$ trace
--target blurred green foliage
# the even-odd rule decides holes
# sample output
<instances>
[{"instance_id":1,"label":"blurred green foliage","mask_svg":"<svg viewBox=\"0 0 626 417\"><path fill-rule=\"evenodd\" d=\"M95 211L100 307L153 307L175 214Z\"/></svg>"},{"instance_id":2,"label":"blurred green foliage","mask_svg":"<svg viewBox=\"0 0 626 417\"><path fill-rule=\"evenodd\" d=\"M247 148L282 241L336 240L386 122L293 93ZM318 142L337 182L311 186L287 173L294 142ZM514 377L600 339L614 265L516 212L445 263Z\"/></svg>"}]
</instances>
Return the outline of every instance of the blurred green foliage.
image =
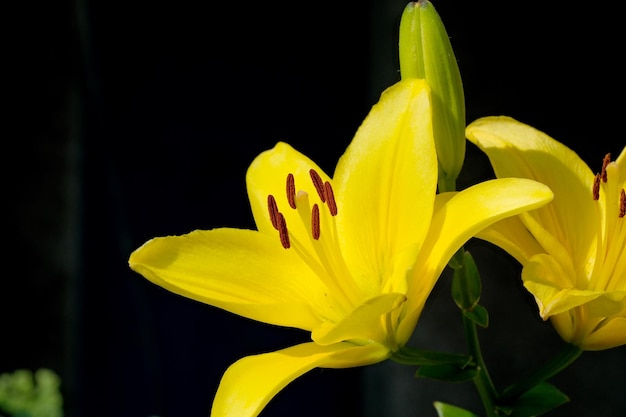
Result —
<instances>
[{"instance_id":1,"label":"blurred green foliage","mask_svg":"<svg viewBox=\"0 0 626 417\"><path fill-rule=\"evenodd\" d=\"M60 378L54 371L43 368L37 370L34 374L29 370L20 369L12 373L0 373L0 417L63 417L63 401L60 389Z\"/></svg>"}]
</instances>

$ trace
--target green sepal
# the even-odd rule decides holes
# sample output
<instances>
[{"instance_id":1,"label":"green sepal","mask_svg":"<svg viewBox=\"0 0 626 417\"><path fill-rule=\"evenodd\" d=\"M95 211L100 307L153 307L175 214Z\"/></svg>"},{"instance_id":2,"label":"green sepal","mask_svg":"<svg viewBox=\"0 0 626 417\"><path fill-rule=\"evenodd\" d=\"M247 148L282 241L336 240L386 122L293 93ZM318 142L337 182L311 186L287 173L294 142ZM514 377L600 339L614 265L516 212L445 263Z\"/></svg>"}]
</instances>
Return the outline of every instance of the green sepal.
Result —
<instances>
[{"instance_id":1,"label":"green sepal","mask_svg":"<svg viewBox=\"0 0 626 417\"><path fill-rule=\"evenodd\" d=\"M450 263L454 269L451 291L454 300L457 306L462 310L471 310L477 305L480 299L482 288L480 274L471 254L466 251L455 254L454 263Z\"/></svg>"},{"instance_id":2,"label":"green sepal","mask_svg":"<svg viewBox=\"0 0 626 417\"><path fill-rule=\"evenodd\" d=\"M569 397L562 392L557 388L551 384L546 382L541 382L520 396L511 406L514 411L509 415L512 417L532 417L541 415L553 409L570 401Z\"/></svg>"},{"instance_id":3,"label":"green sepal","mask_svg":"<svg viewBox=\"0 0 626 417\"><path fill-rule=\"evenodd\" d=\"M399 363L407 365L422 366L454 365L459 367L464 368L473 364L471 355L447 353L412 348L405 346L392 354L391 359Z\"/></svg>"},{"instance_id":4,"label":"green sepal","mask_svg":"<svg viewBox=\"0 0 626 417\"><path fill-rule=\"evenodd\" d=\"M469 411L456 406L440 402L434 402L434 406L438 414L438 417L478 417L477 415Z\"/></svg>"},{"instance_id":5,"label":"green sepal","mask_svg":"<svg viewBox=\"0 0 626 417\"><path fill-rule=\"evenodd\" d=\"M446 382L466 382L474 379L478 372L477 368L473 366L467 367L451 364L441 364L443 365L423 366L418 369L415 375L416 377L425 378Z\"/></svg>"},{"instance_id":6,"label":"green sepal","mask_svg":"<svg viewBox=\"0 0 626 417\"><path fill-rule=\"evenodd\" d=\"M484 328L488 327L489 321L489 317L488 312L485 308L480 305L476 305L470 310L463 310L463 315L470 320L476 324Z\"/></svg>"}]
</instances>

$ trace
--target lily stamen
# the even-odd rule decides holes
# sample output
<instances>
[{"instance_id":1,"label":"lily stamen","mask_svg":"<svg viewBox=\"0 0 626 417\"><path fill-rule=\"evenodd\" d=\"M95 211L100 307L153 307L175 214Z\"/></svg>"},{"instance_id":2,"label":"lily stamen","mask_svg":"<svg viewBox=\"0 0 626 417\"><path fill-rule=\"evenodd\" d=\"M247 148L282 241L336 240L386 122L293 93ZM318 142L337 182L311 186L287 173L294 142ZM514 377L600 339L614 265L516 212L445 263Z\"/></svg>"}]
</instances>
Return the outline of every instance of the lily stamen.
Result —
<instances>
[{"instance_id":1,"label":"lily stamen","mask_svg":"<svg viewBox=\"0 0 626 417\"><path fill-rule=\"evenodd\" d=\"M320 175L314 169L310 169L309 172L312 182L316 190L321 201L324 203L326 202L326 196L324 190L324 183Z\"/></svg>"},{"instance_id":2,"label":"lily stamen","mask_svg":"<svg viewBox=\"0 0 626 417\"><path fill-rule=\"evenodd\" d=\"M338 212L337 206L335 201L334 194L331 184L327 181L326 181L324 185L324 193L326 197L326 202L329 208L331 216L336 216Z\"/></svg>"},{"instance_id":3,"label":"lily stamen","mask_svg":"<svg viewBox=\"0 0 626 417\"><path fill-rule=\"evenodd\" d=\"M319 208L318 204L314 204L312 208L311 219L312 236L314 240L319 240L320 236L320 219Z\"/></svg>"},{"instance_id":4,"label":"lily stamen","mask_svg":"<svg viewBox=\"0 0 626 417\"><path fill-rule=\"evenodd\" d=\"M619 213L618 218L623 218L626 214L626 193L624 189L621 189L620 194Z\"/></svg>"},{"instance_id":5,"label":"lily stamen","mask_svg":"<svg viewBox=\"0 0 626 417\"><path fill-rule=\"evenodd\" d=\"M600 188L601 174L599 173L595 175L593 184L592 188L592 192L593 200L595 201L599 200L600 194Z\"/></svg>"},{"instance_id":6,"label":"lily stamen","mask_svg":"<svg viewBox=\"0 0 626 417\"><path fill-rule=\"evenodd\" d=\"M286 193L288 202L291 208L294 209L296 208L296 203L295 199L296 195L295 186L295 182L294 177L292 173L289 173L287 177L286 186Z\"/></svg>"},{"instance_id":7,"label":"lily stamen","mask_svg":"<svg viewBox=\"0 0 626 417\"><path fill-rule=\"evenodd\" d=\"M269 194L267 198L268 207L269 215L272 225L276 230L279 230L278 222L278 218L280 213L278 209L276 201L273 195Z\"/></svg>"},{"instance_id":8,"label":"lily stamen","mask_svg":"<svg viewBox=\"0 0 626 417\"><path fill-rule=\"evenodd\" d=\"M279 233L281 244L285 249L290 249L291 243L284 214L280 212L274 195L270 194L267 198L268 211L272 225ZM332 187L329 181L324 182L320 175L314 169L310 169L309 172L312 182L322 203L326 203L332 216L337 216L337 208ZM296 194L295 179L294 174L288 173L286 180L286 196L290 207L301 212L300 214L303 221L309 222L308 215L304 215L299 208L305 209L305 207L297 207L296 201L299 199ZM311 236L315 241L319 240L321 233L321 227L319 206L316 202L312 207L310 213L310 230ZM308 207L308 203L304 205Z\"/></svg>"},{"instance_id":9,"label":"lily stamen","mask_svg":"<svg viewBox=\"0 0 626 417\"><path fill-rule=\"evenodd\" d=\"M279 232L279 236L282 246L286 249L290 249L290 241L287 227L285 217L279 210L274 196L270 194L267 198L269 216L273 227Z\"/></svg>"},{"instance_id":10,"label":"lily stamen","mask_svg":"<svg viewBox=\"0 0 626 417\"><path fill-rule=\"evenodd\" d=\"M280 240L282 246L286 249L290 249L290 242L289 235L285 218L283 214L279 212L278 214L277 221Z\"/></svg>"}]
</instances>

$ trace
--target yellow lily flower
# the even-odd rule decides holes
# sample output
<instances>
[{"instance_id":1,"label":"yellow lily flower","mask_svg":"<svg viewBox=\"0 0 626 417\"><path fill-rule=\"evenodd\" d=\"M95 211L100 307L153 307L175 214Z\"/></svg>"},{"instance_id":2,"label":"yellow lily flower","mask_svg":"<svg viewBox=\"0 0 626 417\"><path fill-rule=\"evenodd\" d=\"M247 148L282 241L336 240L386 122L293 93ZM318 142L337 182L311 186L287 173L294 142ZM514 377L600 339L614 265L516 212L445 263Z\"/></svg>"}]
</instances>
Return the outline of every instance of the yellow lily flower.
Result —
<instances>
[{"instance_id":1,"label":"yellow lily flower","mask_svg":"<svg viewBox=\"0 0 626 417\"><path fill-rule=\"evenodd\" d=\"M543 204L553 198L549 189L540 183L521 179L493 180L456 194L436 195L437 163L432 131L430 90L423 80L404 80L388 89L372 109L337 166L332 179L312 161L283 142L258 156L249 167L246 179L250 203L258 231L224 228L152 239L131 254L129 266L153 282L173 292L258 321L310 331L312 341L273 352L242 358L226 370L213 403L212 416L257 416L274 395L295 378L316 367L341 368L372 364L386 359L409 340L426 299L450 257L470 236L493 222Z\"/></svg>"},{"instance_id":2,"label":"yellow lily flower","mask_svg":"<svg viewBox=\"0 0 626 417\"><path fill-rule=\"evenodd\" d=\"M523 264L522 277L525 286L535 297L541 317L545 320L549 318L563 339L585 350L601 350L626 344L626 226L624 226L626 169L626 147L615 162L607 154L597 175L569 148L536 129L507 117L489 117L475 121L466 128L467 137L487 154L498 177L519 177L537 180L549 186L555 194L554 202L537 210L504 220L481 232L478 236L501 247Z\"/></svg>"}]
</instances>

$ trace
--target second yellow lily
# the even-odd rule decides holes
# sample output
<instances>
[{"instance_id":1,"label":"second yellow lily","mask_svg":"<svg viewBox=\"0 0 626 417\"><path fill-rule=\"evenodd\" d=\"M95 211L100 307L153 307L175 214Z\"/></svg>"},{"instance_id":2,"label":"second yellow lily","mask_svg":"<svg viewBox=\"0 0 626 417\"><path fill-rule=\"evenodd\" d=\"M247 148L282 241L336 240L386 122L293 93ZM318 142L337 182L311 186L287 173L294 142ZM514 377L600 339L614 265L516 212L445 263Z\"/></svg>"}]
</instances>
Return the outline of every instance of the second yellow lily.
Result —
<instances>
[{"instance_id":1,"label":"second yellow lily","mask_svg":"<svg viewBox=\"0 0 626 417\"><path fill-rule=\"evenodd\" d=\"M624 224L626 211L626 147L614 162L608 154L599 164L596 174L570 149L542 132L508 117L488 117L476 121L467 127L467 137L487 154L498 177L519 177L537 180L549 186L555 194L554 201L544 207L498 223L483 231L479 236L503 248L523 264L522 278L525 286L534 296L542 318L551 320L561 337L567 342L586 350L601 350L626 344L626 228Z\"/></svg>"}]
</instances>

